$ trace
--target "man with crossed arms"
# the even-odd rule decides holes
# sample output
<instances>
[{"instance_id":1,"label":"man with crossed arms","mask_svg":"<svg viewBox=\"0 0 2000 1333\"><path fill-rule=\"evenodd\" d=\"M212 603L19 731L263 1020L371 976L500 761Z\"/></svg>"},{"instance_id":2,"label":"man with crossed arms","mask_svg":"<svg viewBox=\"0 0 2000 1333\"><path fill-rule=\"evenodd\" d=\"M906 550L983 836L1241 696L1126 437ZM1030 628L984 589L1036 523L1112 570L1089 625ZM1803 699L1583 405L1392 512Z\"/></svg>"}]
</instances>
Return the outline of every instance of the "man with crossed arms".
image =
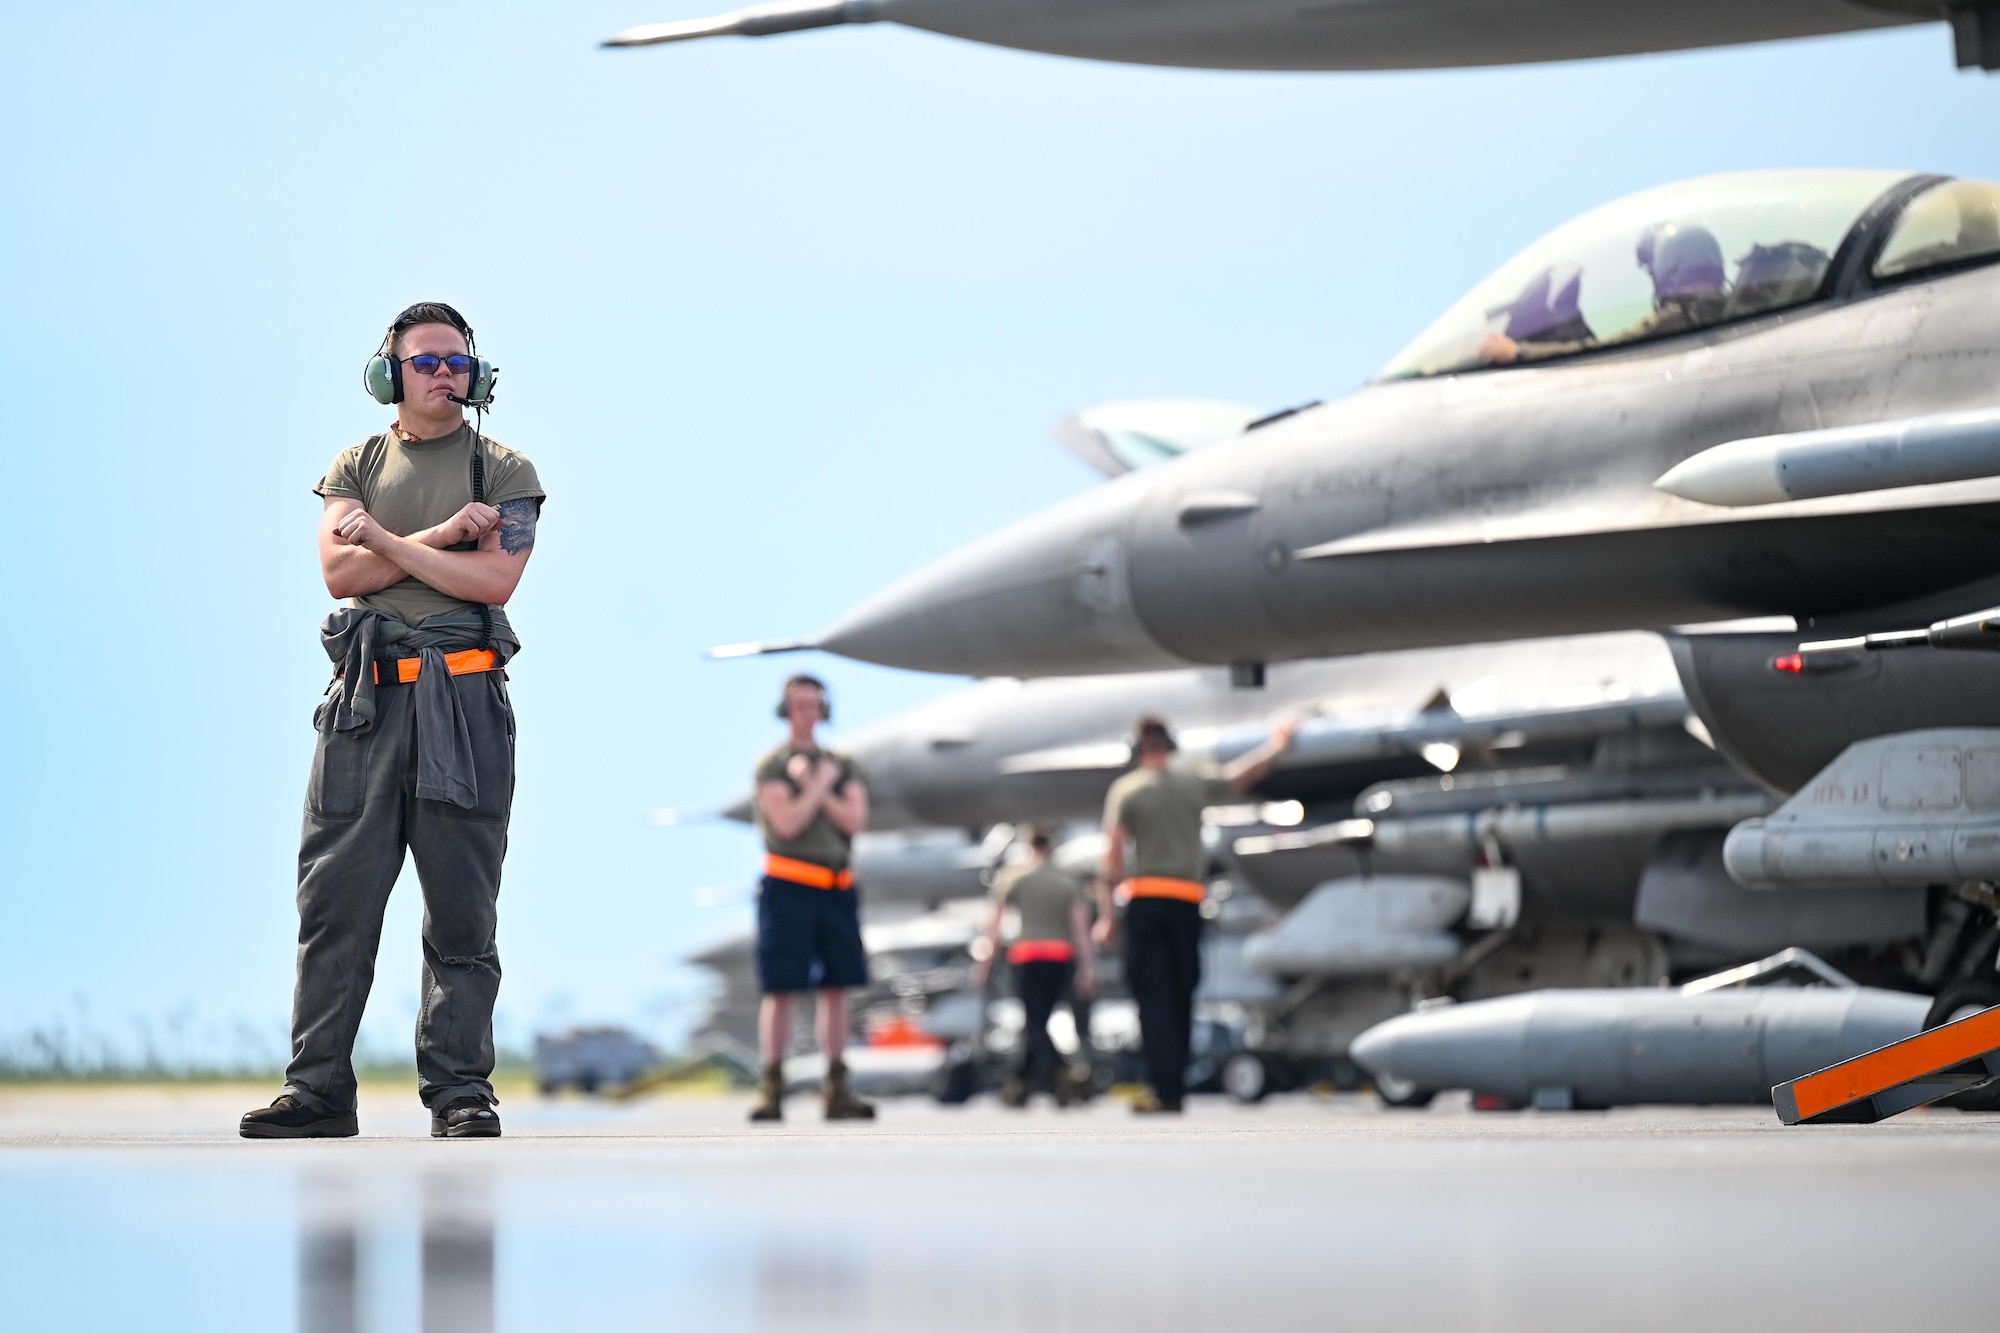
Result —
<instances>
[{"instance_id":1,"label":"man with crossed arms","mask_svg":"<svg viewBox=\"0 0 2000 1333\"><path fill-rule=\"evenodd\" d=\"M358 1133L352 1051L371 985L386 902L409 853L415 860L425 901L421 995L416 1037L418 1087L436 1137L498 1137L491 1019L501 977L496 943L497 903L514 783L514 719L502 669L520 646L504 613L532 552L544 492L527 458L478 433L463 419L478 364L469 324L447 304L428 302L408 307L391 323L370 373L381 369L395 389L396 418L390 429L340 453L314 491L324 500L317 547L328 593L351 601L324 621L320 639L337 672L313 718L318 732L304 815L297 894L299 928L291 1058L281 1096L242 1117L239 1133L248 1138L346 1137Z\"/></svg>"},{"instance_id":2,"label":"man with crossed arms","mask_svg":"<svg viewBox=\"0 0 2000 1333\"><path fill-rule=\"evenodd\" d=\"M756 962L763 997L759 1028L764 1063L758 1097L749 1118L754 1122L782 1121L783 1061L791 1032L794 995L816 990L819 1039L828 1064L824 1088L824 1113L826 1120L873 1119L876 1108L851 1093L844 1056L848 1020L847 989L867 985L868 978L851 857L852 839L868 825L866 775L852 758L821 748L815 729L830 716L825 685L816 677L800 674L785 681L777 713L788 725L788 740L762 758L755 771L755 821L767 847L758 903Z\"/></svg>"}]
</instances>

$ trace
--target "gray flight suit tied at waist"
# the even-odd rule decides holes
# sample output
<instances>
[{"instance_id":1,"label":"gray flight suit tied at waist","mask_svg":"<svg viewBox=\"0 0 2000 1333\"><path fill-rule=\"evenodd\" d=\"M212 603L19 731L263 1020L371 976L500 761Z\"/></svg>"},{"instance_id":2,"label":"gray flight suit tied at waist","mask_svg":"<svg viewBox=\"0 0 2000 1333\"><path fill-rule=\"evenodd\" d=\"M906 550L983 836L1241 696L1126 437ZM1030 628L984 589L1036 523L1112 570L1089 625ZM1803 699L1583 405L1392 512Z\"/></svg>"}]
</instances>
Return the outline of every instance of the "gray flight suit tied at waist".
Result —
<instances>
[{"instance_id":1,"label":"gray flight suit tied at waist","mask_svg":"<svg viewBox=\"0 0 2000 1333\"><path fill-rule=\"evenodd\" d=\"M473 751L467 723L445 659L446 653L481 647L485 624L477 608L431 616L418 628L373 610L349 607L332 612L321 625L321 643L338 674L314 720L322 735L369 730L379 715L374 665L378 660L417 656L424 663L414 684L417 743L417 798L445 802L468 810L477 807L479 799ZM503 668L521 648L502 609L491 608L496 669Z\"/></svg>"},{"instance_id":2,"label":"gray flight suit tied at waist","mask_svg":"<svg viewBox=\"0 0 2000 1333\"><path fill-rule=\"evenodd\" d=\"M434 1110L464 1095L494 1103L491 1015L501 981L497 913L514 783L514 728L504 682L494 671L451 676L445 653L490 645L504 664L520 646L498 610L489 644L477 609L432 617L415 630L393 616L356 608L337 611L323 625L323 645L340 672L315 712L316 744L303 815L298 867L298 952L286 1094L327 1115L346 1115L356 1105L353 1047L372 984L384 912L405 863L413 858L423 898L422 968L415 1054L420 1096ZM378 684L373 667L399 657L420 659L422 670L411 684Z\"/></svg>"}]
</instances>

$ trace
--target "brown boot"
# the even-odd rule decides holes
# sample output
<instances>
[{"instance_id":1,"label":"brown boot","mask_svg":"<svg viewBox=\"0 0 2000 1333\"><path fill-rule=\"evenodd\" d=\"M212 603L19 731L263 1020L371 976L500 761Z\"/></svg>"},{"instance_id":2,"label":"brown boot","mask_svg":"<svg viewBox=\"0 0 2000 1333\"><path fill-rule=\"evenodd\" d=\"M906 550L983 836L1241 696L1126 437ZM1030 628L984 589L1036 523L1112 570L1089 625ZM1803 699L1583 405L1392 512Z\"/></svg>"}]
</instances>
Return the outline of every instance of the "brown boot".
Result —
<instances>
[{"instance_id":1,"label":"brown boot","mask_svg":"<svg viewBox=\"0 0 2000 1333\"><path fill-rule=\"evenodd\" d=\"M873 1105L854 1096L848 1087L848 1070L844 1062L835 1061L829 1064L825 1080L824 1117L827 1121L844 1120L873 1120L877 1110Z\"/></svg>"},{"instance_id":2,"label":"brown boot","mask_svg":"<svg viewBox=\"0 0 2000 1333\"><path fill-rule=\"evenodd\" d=\"M758 1097L748 1117L751 1122L782 1122L782 1103L784 1083L781 1063L773 1062L765 1065L758 1089Z\"/></svg>"}]
</instances>

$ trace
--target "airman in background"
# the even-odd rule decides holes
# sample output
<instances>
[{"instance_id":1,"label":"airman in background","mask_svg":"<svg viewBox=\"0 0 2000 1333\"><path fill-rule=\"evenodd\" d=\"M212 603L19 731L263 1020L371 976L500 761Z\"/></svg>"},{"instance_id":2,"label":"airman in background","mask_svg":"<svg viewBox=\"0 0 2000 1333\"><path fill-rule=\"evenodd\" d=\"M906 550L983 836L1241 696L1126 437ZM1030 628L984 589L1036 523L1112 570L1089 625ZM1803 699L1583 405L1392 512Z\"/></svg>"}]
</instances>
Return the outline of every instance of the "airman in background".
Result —
<instances>
[{"instance_id":1,"label":"airman in background","mask_svg":"<svg viewBox=\"0 0 2000 1333\"><path fill-rule=\"evenodd\" d=\"M1168 767L1176 745L1164 720L1142 717L1135 728L1134 769L1112 784L1105 805L1106 848L1100 880L1100 912L1093 932L1096 943L1107 944L1116 922L1113 891L1121 886L1127 899L1124 921L1126 983L1137 1005L1151 1096L1134 1104L1135 1112L1181 1112L1193 1014L1193 997L1200 978L1201 905L1206 893L1208 854L1202 838L1204 808L1236 799L1267 775L1277 758L1291 747L1299 725L1294 719L1281 720L1265 743L1221 770L1204 773L1178 772Z\"/></svg>"},{"instance_id":2,"label":"airman in background","mask_svg":"<svg viewBox=\"0 0 2000 1333\"><path fill-rule=\"evenodd\" d=\"M984 990L998 950L1005 913L1010 907L1018 913L1019 931L1006 953L1025 1018L1021 1055L1015 1074L1002 1089L1003 1104L1022 1108L1035 1092L1051 1092L1059 1105L1069 1105L1088 1084L1067 1070L1047 1026L1058 1001L1069 1001L1075 1013L1075 996L1095 993L1095 961L1089 908L1080 884L1051 864L1052 841L1048 832L1037 827L1028 833L1029 860L1004 868L994 882L985 934L986 951L975 967L974 984ZM1079 1041L1088 1026L1078 1021Z\"/></svg>"},{"instance_id":3,"label":"airman in background","mask_svg":"<svg viewBox=\"0 0 2000 1333\"><path fill-rule=\"evenodd\" d=\"M820 747L815 728L831 716L825 685L811 675L794 675L784 685L777 713L790 726L788 740L761 759L755 771L755 820L767 850L758 901L756 962L763 998L759 1027L764 1067L751 1121L770 1122L782 1120L783 1064L792 1025L794 995L816 990L819 1041L828 1064L824 1087L824 1113L827 1120L873 1119L876 1108L852 1095L844 1057L848 1020L847 990L868 984L868 971L858 912L858 893L850 863L852 838L867 827L868 803L865 774L853 760Z\"/></svg>"}]
</instances>

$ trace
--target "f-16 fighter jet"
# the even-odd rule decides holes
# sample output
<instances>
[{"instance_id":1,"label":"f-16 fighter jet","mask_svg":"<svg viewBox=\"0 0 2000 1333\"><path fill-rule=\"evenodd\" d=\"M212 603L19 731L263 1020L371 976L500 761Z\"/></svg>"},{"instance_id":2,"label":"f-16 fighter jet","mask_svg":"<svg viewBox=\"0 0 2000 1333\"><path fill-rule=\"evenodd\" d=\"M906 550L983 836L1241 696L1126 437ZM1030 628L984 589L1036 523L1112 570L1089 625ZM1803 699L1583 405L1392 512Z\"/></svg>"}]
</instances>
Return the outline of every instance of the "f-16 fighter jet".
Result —
<instances>
[{"instance_id":1,"label":"f-16 fighter jet","mask_svg":"<svg viewBox=\"0 0 2000 1333\"><path fill-rule=\"evenodd\" d=\"M1349 1039L1419 995L1492 996L1545 986L1639 986L1801 942L1915 985L1927 980L1896 966L1929 931L1929 899L1918 889L1869 886L1770 894L1743 890L1724 873L1722 843L1732 822L1770 811L1774 800L1701 743L1666 644L1653 634L1630 633L1378 654L1274 666L1263 690L1234 689L1221 669L980 683L846 735L842 747L868 767L879 828L856 843L856 866L869 894L879 1013L926 995L939 1032L964 1018L962 985L973 925L963 911L1031 819L1068 827L1058 859L1087 876L1100 858L1099 818L1107 787L1132 764L1130 732L1137 712L1162 711L1180 721L1178 763L1201 770L1257 747L1278 717L1303 718L1294 747L1252 792L1204 813L1213 921L1203 944L1204 1012L1238 1015L1247 1043L1221 1063L1224 1086L1247 1098L1310 1074L1340 1077ZM925 943L909 954L891 939Z\"/></svg>"},{"instance_id":2,"label":"f-16 fighter jet","mask_svg":"<svg viewBox=\"0 0 2000 1333\"><path fill-rule=\"evenodd\" d=\"M1857 4L1836 0L1705 0L1670 6L1627 0L1425 0L1385 4L1377 0L910 0L782 0L712 17L651 24L626 30L604 45L640 46L718 36L764 36L839 25L887 22L1002 46L1108 61L1208 68L1276 70L1366 70L1507 65L1707 47L1941 21L1951 22L1960 66L2000 67L2000 7L1977 0L1957 4L1902 0Z\"/></svg>"},{"instance_id":3,"label":"f-16 fighter jet","mask_svg":"<svg viewBox=\"0 0 2000 1333\"><path fill-rule=\"evenodd\" d=\"M957 674L1035 676L1229 663L1247 684L1270 662L1400 648L1789 615L1804 628L1900 629L2000 603L2000 478L1987 476L1747 504L1684 497L1676 467L1719 445L1942 417L1990 434L2000 368L2000 185L1883 171L1801 170L1715 176L1652 189L1590 212L1530 246L1452 307L1360 391L1110 482L963 548L874 597L819 638L816 647L876 663Z\"/></svg>"}]
</instances>

